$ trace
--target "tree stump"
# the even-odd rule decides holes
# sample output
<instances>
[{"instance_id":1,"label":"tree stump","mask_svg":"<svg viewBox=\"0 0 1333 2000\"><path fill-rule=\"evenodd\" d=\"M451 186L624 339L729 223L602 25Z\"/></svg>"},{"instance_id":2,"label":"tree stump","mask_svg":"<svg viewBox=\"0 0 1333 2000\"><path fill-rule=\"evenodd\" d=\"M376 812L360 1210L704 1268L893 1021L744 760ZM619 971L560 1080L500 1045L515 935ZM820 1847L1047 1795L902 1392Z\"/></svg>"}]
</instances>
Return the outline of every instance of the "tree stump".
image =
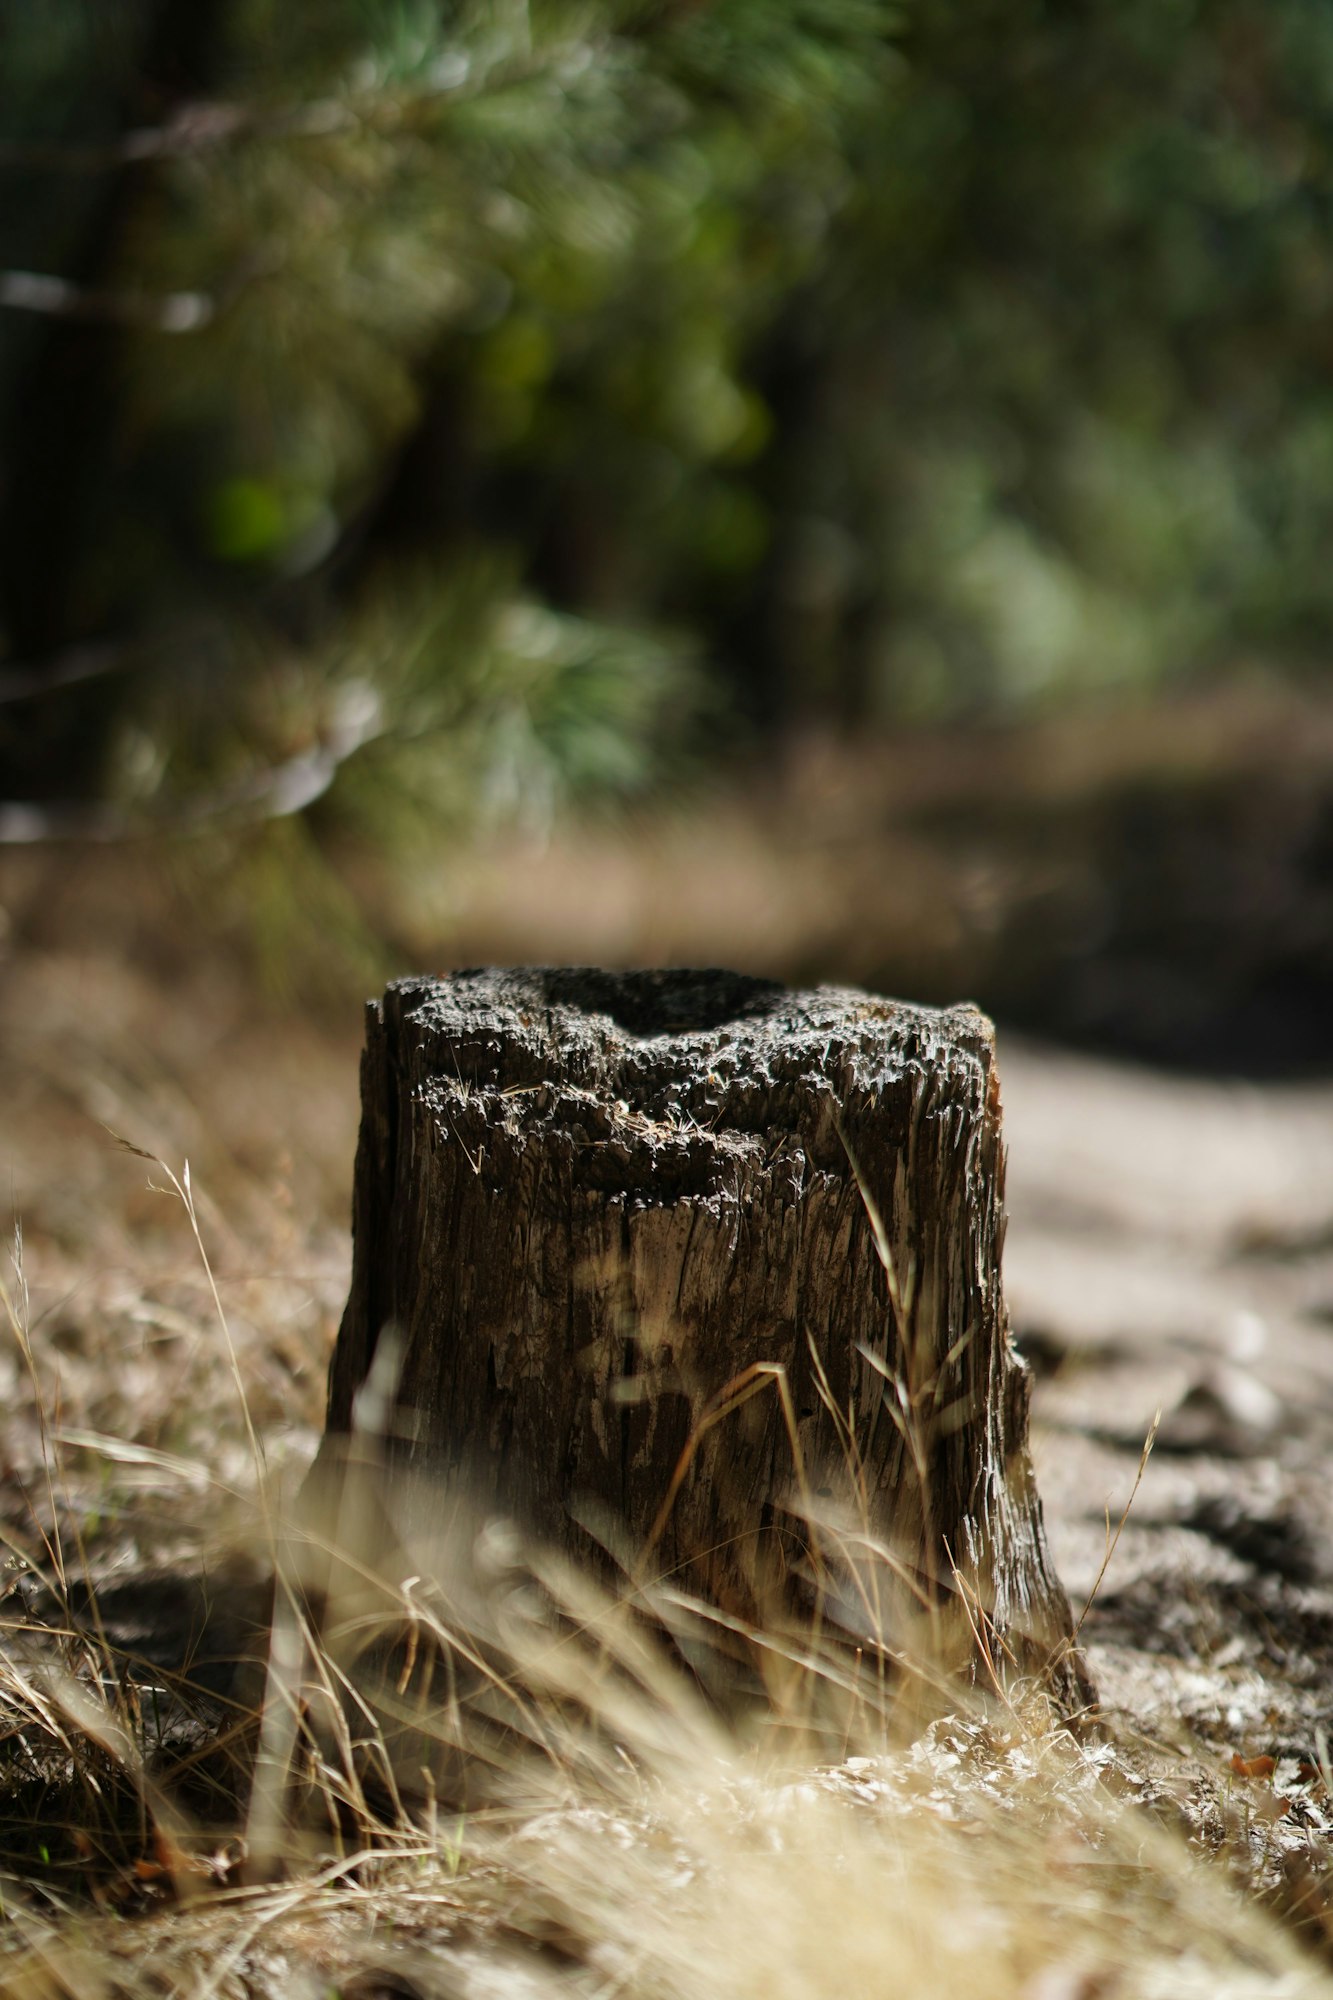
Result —
<instances>
[{"instance_id":1,"label":"tree stump","mask_svg":"<svg viewBox=\"0 0 1333 2000\"><path fill-rule=\"evenodd\" d=\"M942 1669L1006 1657L1076 1702L1087 1697L1066 1600L1049 1564L1027 1448L1028 1374L1010 1345L1000 1283L1004 1167L992 1026L971 1006L935 1011L829 987L801 993L723 971L636 972L534 969L399 980L369 1011L354 1195L354 1276L331 1367L325 1463L335 1458L385 1328L395 1328L397 1363L385 1436L390 1457L580 1556L607 1540L740 1621L767 1622L813 1600L858 1643L897 1654L925 1633Z\"/></svg>"}]
</instances>

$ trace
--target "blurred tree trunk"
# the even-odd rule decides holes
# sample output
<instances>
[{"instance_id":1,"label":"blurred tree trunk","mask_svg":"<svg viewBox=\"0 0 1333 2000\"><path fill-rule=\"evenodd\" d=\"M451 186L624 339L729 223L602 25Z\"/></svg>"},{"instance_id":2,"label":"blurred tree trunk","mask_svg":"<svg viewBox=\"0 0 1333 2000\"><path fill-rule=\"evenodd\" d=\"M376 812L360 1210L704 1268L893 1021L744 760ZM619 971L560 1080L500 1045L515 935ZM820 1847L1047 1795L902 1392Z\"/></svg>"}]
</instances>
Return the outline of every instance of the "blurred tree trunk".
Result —
<instances>
[{"instance_id":1,"label":"blurred tree trunk","mask_svg":"<svg viewBox=\"0 0 1333 2000\"><path fill-rule=\"evenodd\" d=\"M20 378L11 382L0 481L0 624L10 656L30 671L38 693L22 703L22 719L0 733L0 796L76 796L94 780L103 745L107 706L116 699L113 685L95 686L47 698L39 691L43 673L60 678L63 650L93 637L114 636L120 605L111 579L91 589L86 576L112 511L125 500L116 462L125 330L106 318L53 314L32 327ZM124 261L131 232L158 166L151 160L115 159L116 143L138 127L162 125L179 106L209 92L216 82L226 26L227 0L160 0L144 10L141 53L135 74L118 92L112 132L97 135L109 159L80 233L76 251L56 275L82 293L113 289L126 281ZM70 129L61 141L76 149L89 135ZM5 180L21 192L22 176L7 171ZM28 167L28 178L50 169Z\"/></svg>"}]
</instances>

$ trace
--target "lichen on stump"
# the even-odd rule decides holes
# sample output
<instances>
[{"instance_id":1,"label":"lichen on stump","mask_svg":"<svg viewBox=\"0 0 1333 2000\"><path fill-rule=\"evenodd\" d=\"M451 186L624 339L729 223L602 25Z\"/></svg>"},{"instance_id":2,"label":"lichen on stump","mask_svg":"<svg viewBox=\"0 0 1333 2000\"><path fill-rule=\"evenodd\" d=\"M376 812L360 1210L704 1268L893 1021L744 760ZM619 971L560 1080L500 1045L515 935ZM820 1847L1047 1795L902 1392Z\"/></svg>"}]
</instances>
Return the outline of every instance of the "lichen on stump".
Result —
<instances>
[{"instance_id":1,"label":"lichen on stump","mask_svg":"<svg viewBox=\"0 0 1333 2000\"><path fill-rule=\"evenodd\" d=\"M384 1426L390 1457L582 1556L605 1540L741 1621L767 1622L813 1600L858 1643L901 1652L925 1628L944 1668L1005 1656L1075 1701L1087 1692L1072 1646L1068 1605L1049 1564L1027 1448L1028 1375L1010 1345L1001 1290L1003 1155L992 1027L973 1007L936 1011L830 987L801 993L728 972L530 969L399 980L369 1012L354 1204L354 1277L331 1368L325 1462L336 1453L385 1328L395 1329L394 1413Z\"/></svg>"}]
</instances>

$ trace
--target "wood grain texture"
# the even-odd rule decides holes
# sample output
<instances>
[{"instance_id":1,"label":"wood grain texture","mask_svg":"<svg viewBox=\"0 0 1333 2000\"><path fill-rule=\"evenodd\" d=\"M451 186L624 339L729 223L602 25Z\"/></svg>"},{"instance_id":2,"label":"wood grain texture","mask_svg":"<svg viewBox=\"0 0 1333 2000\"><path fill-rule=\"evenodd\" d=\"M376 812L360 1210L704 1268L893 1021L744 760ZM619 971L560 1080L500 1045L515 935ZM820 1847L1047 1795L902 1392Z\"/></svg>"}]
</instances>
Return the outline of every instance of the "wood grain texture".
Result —
<instances>
[{"instance_id":1,"label":"wood grain texture","mask_svg":"<svg viewBox=\"0 0 1333 2000\"><path fill-rule=\"evenodd\" d=\"M529 970L398 981L369 1012L355 1193L353 1282L331 1369L325 1456L353 1425L355 1402L386 1326L400 1344L387 1446L393 1459L582 1555L601 1537L743 1619L772 1620L819 1593L855 1640L906 1650L927 1626L943 1667L974 1662L977 1607L1024 1671L1063 1657L1055 1680L1071 1701L1085 1696L1064 1595L1049 1565L1027 1449L1028 1374L1011 1349L1000 1285L1004 1168L992 1027L970 1006L936 1012L833 987L801 993L726 972Z\"/></svg>"}]
</instances>

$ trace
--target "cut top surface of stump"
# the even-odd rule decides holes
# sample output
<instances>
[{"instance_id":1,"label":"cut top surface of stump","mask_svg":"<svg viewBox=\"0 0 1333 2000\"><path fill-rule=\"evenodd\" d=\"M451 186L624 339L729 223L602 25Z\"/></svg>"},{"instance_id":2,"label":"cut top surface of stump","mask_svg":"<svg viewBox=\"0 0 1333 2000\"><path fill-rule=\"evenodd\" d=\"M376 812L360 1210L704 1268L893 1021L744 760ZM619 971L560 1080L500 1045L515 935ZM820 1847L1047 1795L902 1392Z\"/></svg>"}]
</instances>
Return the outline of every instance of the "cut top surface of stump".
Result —
<instances>
[{"instance_id":1,"label":"cut top surface of stump","mask_svg":"<svg viewBox=\"0 0 1333 2000\"><path fill-rule=\"evenodd\" d=\"M571 1117L593 1127L586 1136L642 1161L648 1195L660 1194L672 1151L731 1153L746 1140L798 1133L811 1144L813 1165L845 1171L848 1154L828 1110L835 1105L843 1122L891 1088L929 1089L953 1114L994 1115L994 1033L988 1018L968 1004L938 1011L829 986L795 994L776 983L720 970L615 973L583 968L538 968L397 981L375 1008L424 1100L443 1104L472 1090L528 1098L509 1122L518 1130Z\"/></svg>"},{"instance_id":2,"label":"cut top surface of stump","mask_svg":"<svg viewBox=\"0 0 1333 2000\"><path fill-rule=\"evenodd\" d=\"M663 1042L679 1042L688 1058L704 1043L756 1053L767 1043L846 1036L863 1023L886 1056L906 1063L938 1060L953 1045L986 1059L993 1049L993 1031L985 1014L966 1004L939 1011L831 986L797 994L776 982L719 969L611 972L595 968L468 969L442 979L425 977L397 980L374 1009L389 1008L401 1021L411 1019L423 1042L431 1036L454 1052L466 1080L510 1086L548 1079L553 1056L570 1081L583 1069L589 1082L602 1080L640 1045L649 1044L655 1064Z\"/></svg>"},{"instance_id":3,"label":"cut top surface of stump","mask_svg":"<svg viewBox=\"0 0 1333 2000\"><path fill-rule=\"evenodd\" d=\"M797 1517L855 1501L931 1614L961 1566L998 1632L1047 1654L1069 1635L1068 1607L1048 1569L1026 1447L1027 1377L1010 1349L999 1280L1004 1170L992 1027L972 1006L933 1010L834 987L800 993L730 972L531 968L397 981L370 1011L355 1199L353 1284L330 1375L329 1433L348 1430L383 1328L394 1326L401 1354L391 1453L516 1516L540 1536L587 1552L583 1521L614 1522L620 1548L653 1548L658 1566L744 1618L767 1617L783 1582L808 1570L813 1531Z\"/></svg>"}]
</instances>

